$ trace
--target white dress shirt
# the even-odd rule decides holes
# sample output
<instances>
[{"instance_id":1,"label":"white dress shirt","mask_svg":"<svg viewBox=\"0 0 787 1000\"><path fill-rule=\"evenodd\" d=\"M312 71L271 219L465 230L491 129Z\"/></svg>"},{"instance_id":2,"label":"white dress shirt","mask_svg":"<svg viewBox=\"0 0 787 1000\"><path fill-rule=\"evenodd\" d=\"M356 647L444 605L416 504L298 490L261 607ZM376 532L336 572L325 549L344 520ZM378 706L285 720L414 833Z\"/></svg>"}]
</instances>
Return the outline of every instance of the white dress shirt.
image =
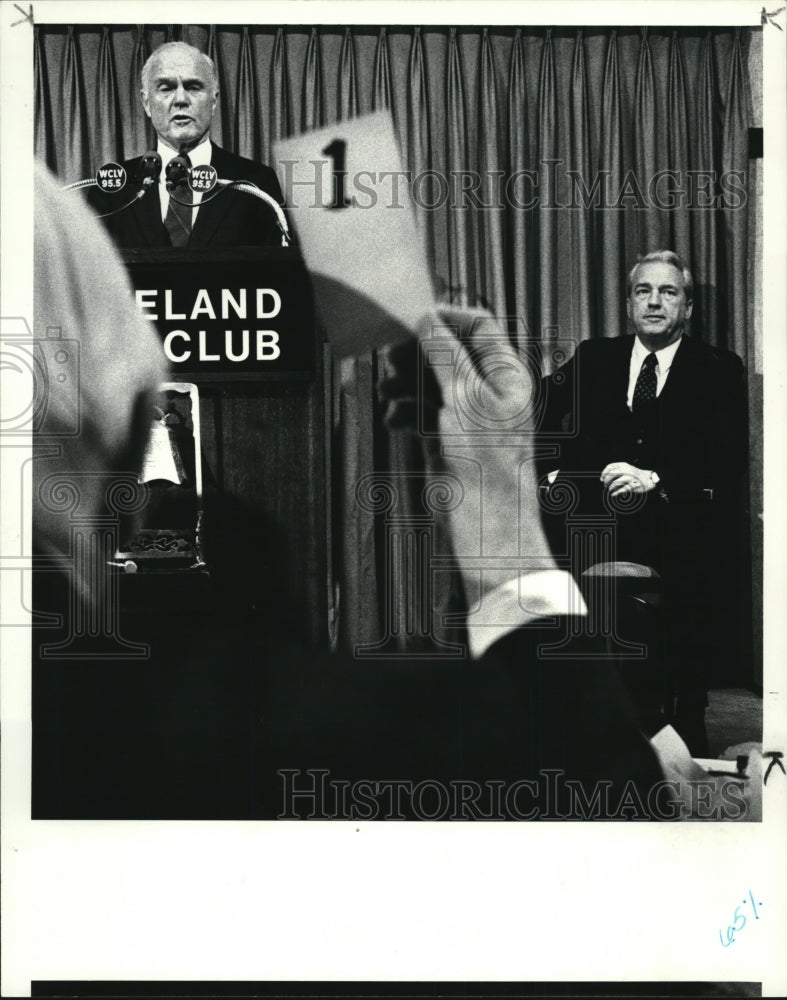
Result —
<instances>
[{"instance_id":1,"label":"white dress shirt","mask_svg":"<svg viewBox=\"0 0 787 1000\"><path fill-rule=\"evenodd\" d=\"M468 617L468 634L471 656L478 659L497 640L516 628L533 622L539 619L565 615L586 616L587 609L582 595L573 577L566 571L555 568L529 573L516 577L497 587L483 598L480 606L473 610Z\"/></svg>"},{"instance_id":2,"label":"white dress shirt","mask_svg":"<svg viewBox=\"0 0 787 1000\"><path fill-rule=\"evenodd\" d=\"M159 140L157 146L157 150L162 160L162 170L159 180L159 192L162 222L166 219L169 203L169 192L166 187L166 166L174 158L180 154ZM211 163L212 147L210 139L206 137L202 142L188 153L192 166L205 166ZM202 196L202 192L190 192L194 206L192 213L192 229L196 221L198 208ZM182 197L178 200L188 201Z\"/></svg>"},{"instance_id":3,"label":"white dress shirt","mask_svg":"<svg viewBox=\"0 0 787 1000\"><path fill-rule=\"evenodd\" d=\"M657 360L655 369L656 377L656 395L659 396L665 385L676 353L680 345L682 337L677 339L674 343L655 352ZM632 403L637 379L644 360L650 352L643 346L638 337L635 336L630 365L627 398L628 409L632 411Z\"/></svg>"}]
</instances>

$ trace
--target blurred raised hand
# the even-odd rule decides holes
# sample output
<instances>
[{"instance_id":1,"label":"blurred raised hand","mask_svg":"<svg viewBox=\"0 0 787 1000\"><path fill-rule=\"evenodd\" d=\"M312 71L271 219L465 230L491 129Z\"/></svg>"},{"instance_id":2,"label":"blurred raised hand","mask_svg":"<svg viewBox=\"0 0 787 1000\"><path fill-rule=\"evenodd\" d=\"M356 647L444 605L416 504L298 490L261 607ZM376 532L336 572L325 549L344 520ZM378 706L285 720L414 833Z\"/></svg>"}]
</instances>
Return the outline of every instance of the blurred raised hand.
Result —
<instances>
[{"instance_id":1,"label":"blurred raised hand","mask_svg":"<svg viewBox=\"0 0 787 1000\"><path fill-rule=\"evenodd\" d=\"M534 392L538 375L512 346L505 323L483 310L440 307L423 320L418 339L390 349L380 391L387 424L392 428L405 428L423 437L432 472L450 476L460 496L447 512L454 554L461 571L469 608L477 606L488 592L503 583L538 570L557 568L542 528L533 452Z\"/></svg>"}]
</instances>

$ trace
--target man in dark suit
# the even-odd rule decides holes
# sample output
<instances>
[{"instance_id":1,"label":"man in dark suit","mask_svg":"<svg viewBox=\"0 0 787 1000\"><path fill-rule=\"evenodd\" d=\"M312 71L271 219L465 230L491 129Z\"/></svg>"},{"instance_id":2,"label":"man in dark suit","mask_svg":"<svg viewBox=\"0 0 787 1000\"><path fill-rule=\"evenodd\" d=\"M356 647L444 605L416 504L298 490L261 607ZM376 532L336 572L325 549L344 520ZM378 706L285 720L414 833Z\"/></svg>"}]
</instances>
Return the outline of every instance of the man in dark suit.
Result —
<instances>
[{"instance_id":1,"label":"man in dark suit","mask_svg":"<svg viewBox=\"0 0 787 1000\"><path fill-rule=\"evenodd\" d=\"M157 151L162 161L162 171L157 183L148 183L144 195L127 208L108 215L128 201L129 184L116 194L106 195L93 188L89 198L119 248L182 246L190 248L281 245L274 209L254 195L219 186L205 194L190 189L184 179L171 192L166 183L166 167L175 156L187 156L192 167L213 166L219 180L244 181L254 185L280 203L284 200L274 169L226 151L210 140L209 132L219 93L215 67L208 56L188 44L173 41L156 49L144 65L141 78L143 107L157 134ZM143 188L143 155L124 162L132 190Z\"/></svg>"},{"instance_id":2,"label":"man in dark suit","mask_svg":"<svg viewBox=\"0 0 787 1000\"><path fill-rule=\"evenodd\" d=\"M742 362L736 355L685 335L692 308L692 273L672 251L655 251L640 258L627 277L627 311L635 336L583 341L572 359L545 380L546 403L545 436L562 433L559 458L547 460L563 479L573 479L584 514L616 515L617 559L646 564L663 577L667 603L664 653L677 701L668 714L695 753L706 752L703 721L709 675L719 676L720 658L729 653L729 622L741 609L735 605L741 575L735 559L740 483L746 460L746 412ZM571 567L580 573L587 566Z\"/></svg>"},{"instance_id":3,"label":"man in dark suit","mask_svg":"<svg viewBox=\"0 0 787 1000\"><path fill-rule=\"evenodd\" d=\"M174 247L190 250L210 250L220 248L281 246L282 238L274 207L249 192L218 186L207 192L190 189L185 168L213 167L219 180L246 181L280 205L283 199L275 172L270 167L230 153L211 141L209 134L219 92L213 60L195 48L179 41L161 45L147 60L141 72L141 101L156 133L161 170L158 176L145 176L144 166L152 158L141 155L124 163L129 182L117 193L108 194L91 187L88 198L118 248L143 250ZM166 486L160 481L152 488L157 500L148 507L147 527L195 523L196 519L196 498L192 482L181 486ZM206 519L203 538L210 546L219 529L219 519L212 508L216 498L211 470L207 472L210 512ZM188 158L174 188L166 168L175 158ZM133 191L145 192L134 200Z\"/></svg>"}]
</instances>

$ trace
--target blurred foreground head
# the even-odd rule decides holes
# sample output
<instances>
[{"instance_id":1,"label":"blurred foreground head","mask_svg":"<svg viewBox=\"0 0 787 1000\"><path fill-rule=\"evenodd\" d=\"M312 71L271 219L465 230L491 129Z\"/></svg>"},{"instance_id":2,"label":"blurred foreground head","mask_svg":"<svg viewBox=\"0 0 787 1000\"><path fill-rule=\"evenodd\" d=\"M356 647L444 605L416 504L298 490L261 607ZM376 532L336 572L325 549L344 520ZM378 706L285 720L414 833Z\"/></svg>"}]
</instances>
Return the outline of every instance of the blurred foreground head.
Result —
<instances>
[{"instance_id":1,"label":"blurred foreground head","mask_svg":"<svg viewBox=\"0 0 787 1000\"><path fill-rule=\"evenodd\" d=\"M107 490L116 476L118 483L132 483L142 463L149 430L154 392L166 376L166 363L155 327L138 314L124 267L109 238L77 194L61 191L44 167L37 164L35 181L34 232L35 289L34 336L44 384L45 420L35 439L33 511L34 545L39 554L68 555L70 547L70 515L78 501L80 518L93 519L105 511ZM65 372L58 369L57 336L71 343L60 356Z\"/></svg>"}]
</instances>

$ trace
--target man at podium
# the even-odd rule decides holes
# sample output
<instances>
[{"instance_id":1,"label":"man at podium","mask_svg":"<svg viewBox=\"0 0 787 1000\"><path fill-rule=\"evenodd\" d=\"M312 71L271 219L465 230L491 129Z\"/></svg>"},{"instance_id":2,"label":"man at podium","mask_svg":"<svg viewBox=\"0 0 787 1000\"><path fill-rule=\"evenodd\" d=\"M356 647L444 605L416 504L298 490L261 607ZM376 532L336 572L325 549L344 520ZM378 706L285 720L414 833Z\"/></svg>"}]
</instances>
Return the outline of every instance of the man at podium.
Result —
<instances>
[{"instance_id":1,"label":"man at podium","mask_svg":"<svg viewBox=\"0 0 787 1000\"><path fill-rule=\"evenodd\" d=\"M182 42L169 42L156 49L143 65L140 82L143 108L157 134L156 148L123 163L128 181L116 194L92 188L89 198L118 249L137 250L135 263L157 260L156 269L177 295L187 296L197 268L191 261L185 270L177 266L194 249L220 257L225 249L281 246L284 217L278 207L284 199L273 168L224 150L209 138L219 92L214 62L197 48ZM208 549L223 518L214 511L217 495L214 471L205 465L209 497L203 502L201 478L187 474L199 452L199 421L189 401L187 382L176 393L172 384L157 397L159 408L152 425L151 446L142 473L142 481L153 484L144 524L136 538L122 539L117 558L123 561L150 559L152 544L177 544L154 564L165 569L185 551L192 567L203 566L197 539L203 539ZM173 433L174 412L162 418L162 412L177 399L185 422L179 436ZM203 524L204 505L212 507ZM242 191L233 185L245 181ZM195 345L199 334L191 329ZM223 329L219 343L225 343Z\"/></svg>"},{"instance_id":2,"label":"man at podium","mask_svg":"<svg viewBox=\"0 0 787 1000\"><path fill-rule=\"evenodd\" d=\"M147 153L122 163L131 182L145 187L145 194L122 211L116 211L119 199L127 199L127 189L119 194L105 194L94 187L89 198L119 249L154 247L210 248L245 246L276 246L281 242L274 209L256 196L219 184L223 181L247 181L281 204L284 199L273 168L226 151L210 140L209 134L219 92L213 60L196 48L183 42L169 42L156 49L144 65L141 76L142 103L156 133L161 169L157 176L150 163L157 161ZM210 191L193 190L188 181L189 169L210 167L217 184Z\"/></svg>"}]
</instances>

